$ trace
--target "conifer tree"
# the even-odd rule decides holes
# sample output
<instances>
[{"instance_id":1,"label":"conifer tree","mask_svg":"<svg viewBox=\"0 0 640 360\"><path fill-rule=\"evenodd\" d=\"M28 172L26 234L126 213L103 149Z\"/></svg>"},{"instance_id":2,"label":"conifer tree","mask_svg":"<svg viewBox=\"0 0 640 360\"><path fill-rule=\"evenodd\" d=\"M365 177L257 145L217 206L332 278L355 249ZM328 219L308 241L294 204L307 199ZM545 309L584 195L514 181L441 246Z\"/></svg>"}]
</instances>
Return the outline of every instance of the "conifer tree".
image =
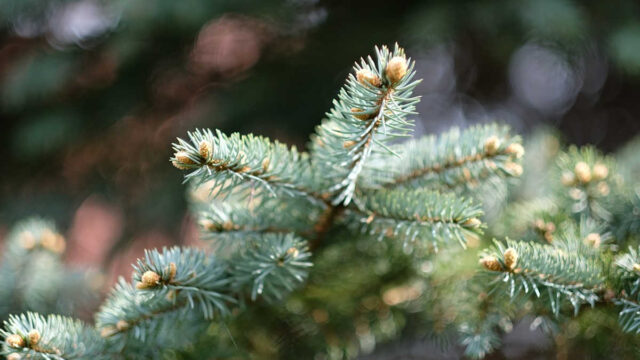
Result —
<instances>
[{"instance_id":1,"label":"conifer tree","mask_svg":"<svg viewBox=\"0 0 640 360\"><path fill-rule=\"evenodd\" d=\"M640 332L640 251L637 247L640 199L619 172L614 160L589 147L561 152L534 199L511 202L502 214L493 214L488 227L480 201L494 195L523 174L523 144L504 125L488 124L402 141L411 136L417 96L412 93L417 83L413 62L397 44L394 49L376 48L375 56L359 60L304 151L261 136L197 129L173 145L172 165L185 172L203 239L211 242L211 249L176 247L146 251L134 266L131 282L121 278L95 316L95 327L63 316L29 313L9 317L3 329L3 353L10 359L144 359L166 357L196 358L213 355L212 339L202 335L223 327L227 333L243 326L243 314L257 307L285 321L297 319L299 331L316 334L306 353L293 349L276 355L322 353L328 358L349 358L373 344L399 335L402 324L413 323L435 337L457 339L469 357L480 358L497 348L507 320L529 313L559 324L589 307L603 306L619 312L620 327L627 332ZM483 250L478 264L465 261L487 238L485 232L502 238ZM252 327L270 327L254 316L250 322ZM243 340L235 336L235 351L242 353ZM340 305L327 295L340 292Z\"/></svg>"}]
</instances>

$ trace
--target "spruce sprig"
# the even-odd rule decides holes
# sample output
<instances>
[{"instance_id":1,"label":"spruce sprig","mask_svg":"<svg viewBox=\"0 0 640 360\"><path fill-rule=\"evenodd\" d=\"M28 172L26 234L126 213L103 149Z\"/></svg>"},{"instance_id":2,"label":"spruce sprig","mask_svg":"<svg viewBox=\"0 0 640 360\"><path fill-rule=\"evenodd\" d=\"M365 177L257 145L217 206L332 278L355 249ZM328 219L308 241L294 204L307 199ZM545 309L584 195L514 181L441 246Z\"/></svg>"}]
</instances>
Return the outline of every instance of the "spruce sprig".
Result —
<instances>
[{"instance_id":1,"label":"spruce sprig","mask_svg":"<svg viewBox=\"0 0 640 360\"><path fill-rule=\"evenodd\" d=\"M422 189L400 189L366 193L361 200L363 211L354 208L347 209L345 223L360 229L364 233L379 239L384 237L397 238L402 241L408 246L412 246L418 239L423 244L416 244L420 247L437 251L440 244L453 240L459 242L464 248L468 236L477 236L481 231L481 220L482 210L469 199L462 199L452 194L443 194Z\"/></svg>"},{"instance_id":2,"label":"spruce sprig","mask_svg":"<svg viewBox=\"0 0 640 360\"><path fill-rule=\"evenodd\" d=\"M238 252L232 261L231 272L235 287L241 292L245 289L249 290L251 299L255 300L258 296L262 296L268 301L276 301L281 299L293 290L307 278L309 269L313 264L309 261L311 256L306 241L292 234L265 234L248 240L244 248Z\"/></svg>"},{"instance_id":3,"label":"spruce sprig","mask_svg":"<svg viewBox=\"0 0 640 360\"><path fill-rule=\"evenodd\" d=\"M31 312L17 316L12 314L4 324L4 329L0 330L0 334L4 337L2 353L9 357L31 359L54 360L88 359L106 360L113 358L108 354L107 344L94 329L77 320L57 315L44 316Z\"/></svg>"},{"instance_id":4,"label":"spruce sprig","mask_svg":"<svg viewBox=\"0 0 640 360\"><path fill-rule=\"evenodd\" d=\"M355 75L350 73L345 85L339 92L338 99L333 101L333 107L326 115L326 119L317 127L315 136L311 139L311 150L314 164L320 169L320 173L334 184L328 189L333 196L332 203L349 205L359 184L364 188L375 186L377 176L367 176L374 173L368 171L370 159L376 154L383 154L387 156L399 156L391 147L393 139L409 136L414 123L406 117L414 113L415 106L420 97L412 97L412 91L419 82L414 80L414 62L406 58L405 51L396 45L392 52L385 46L376 49L376 59L368 58L362 60L354 66Z\"/></svg>"},{"instance_id":5,"label":"spruce sprig","mask_svg":"<svg viewBox=\"0 0 640 360\"><path fill-rule=\"evenodd\" d=\"M603 289L605 277L604 266L600 259L585 255L581 253L564 251L562 247L521 241L507 240L503 243L496 241L493 249L485 253L480 262L488 273L500 273L494 276L492 293L506 292L512 299L534 296L548 302L553 314L559 315L563 300L567 300L573 307L575 315L580 309L581 305L586 304L593 306L601 299L599 294ZM568 239L564 241L581 241L577 239Z\"/></svg>"},{"instance_id":6,"label":"spruce sprig","mask_svg":"<svg viewBox=\"0 0 640 360\"><path fill-rule=\"evenodd\" d=\"M191 248L172 247L161 251L145 251L145 259L139 259L134 272L133 279L137 282L136 287L144 291L153 292L155 297L166 297L174 304L188 304L189 308L199 307L205 319L212 319L217 312L226 315L229 311L227 305L236 301L228 295L230 278L227 273L226 264L212 256L207 256L204 251Z\"/></svg>"},{"instance_id":7,"label":"spruce sprig","mask_svg":"<svg viewBox=\"0 0 640 360\"><path fill-rule=\"evenodd\" d=\"M520 142L520 138L511 136L508 127L494 124L476 125L464 130L455 127L440 136L428 135L416 140L412 140L394 147L395 151L401 154L406 161L391 162L394 166L388 172L382 172L390 178L384 184L385 188L403 187L418 188L453 189L464 188L468 189L477 187L479 183L493 177L516 177L521 175L523 169L517 162L524 154L524 149Z\"/></svg>"},{"instance_id":8,"label":"spruce sprig","mask_svg":"<svg viewBox=\"0 0 640 360\"><path fill-rule=\"evenodd\" d=\"M304 199L298 198L278 198L264 197L247 202L240 201L218 202L212 202L206 210L201 211L199 223L202 233L203 239L212 241L213 245L217 248L229 246L244 246L243 238L265 233L284 233L293 232L305 238L314 238L317 225L329 207L322 203L310 203Z\"/></svg>"},{"instance_id":9,"label":"spruce sprig","mask_svg":"<svg viewBox=\"0 0 640 360\"><path fill-rule=\"evenodd\" d=\"M270 140L261 136L233 134L228 136L218 131L214 133L210 130L198 130L188 133L189 140L178 139L178 143L173 143L174 155L170 160L179 169L191 171L184 179L199 184L209 182L211 188L221 199L233 192L240 193L242 188L259 187L267 191L253 191L244 193L273 196L280 195L303 196L315 202L322 198L321 190L326 187L321 177L312 169L308 153L300 152L294 147L289 147L279 142Z\"/></svg>"}]
</instances>

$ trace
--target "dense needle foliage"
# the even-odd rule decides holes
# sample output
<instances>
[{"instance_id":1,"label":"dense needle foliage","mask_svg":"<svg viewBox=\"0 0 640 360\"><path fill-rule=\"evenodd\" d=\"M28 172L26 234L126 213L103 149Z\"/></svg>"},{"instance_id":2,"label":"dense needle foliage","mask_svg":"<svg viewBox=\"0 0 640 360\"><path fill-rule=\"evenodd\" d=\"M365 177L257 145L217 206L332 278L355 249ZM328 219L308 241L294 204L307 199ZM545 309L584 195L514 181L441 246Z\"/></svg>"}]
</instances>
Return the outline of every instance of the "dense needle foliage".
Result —
<instances>
[{"instance_id":1,"label":"dense needle foliage","mask_svg":"<svg viewBox=\"0 0 640 360\"><path fill-rule=\"evenodd\" d=\"M522 140L503 126L491 123L408 140L413 128L412 116L419 98L412 93L418 82L412 60L398 46L377 48L374 56L359 60L304 151L260 136L197 129L175 143L171 164L184 172L203 239L212 244L210 248L175 247L148 251L135 265L131 281L121 279L95 316L95 328L63 316L30 313L10 317L3 328L3 353L11 359L156 358L166 356L189 358L258 354L263 356L349 358L401 333L402 327L418 328L445 344L452 339L463 346L468 357L481 358L498 347L507 322L531 313L544 319L549 331L588 308L601 307L618 311L622 331L640 333L640 262L636 245L640 223L638 195L612 159L587 146L551 155L553 166L544 169L545 185L538 188L534 199L520 197L508 186L524 173ZM8 266L42 249L59 253L62 240L38 222L25 224L10 245L14 255ZM242 329L267 328L278 321L302 340L269 354L243 338ZM483 202L503 203L509 196L516 201L501 204L504 211L484 215ZM479 263L464 261L484 244ZM338 304L327 294L341 294L343 302ZM499 237L492 246L485 232Z\"/></svg>"}]
</instances>

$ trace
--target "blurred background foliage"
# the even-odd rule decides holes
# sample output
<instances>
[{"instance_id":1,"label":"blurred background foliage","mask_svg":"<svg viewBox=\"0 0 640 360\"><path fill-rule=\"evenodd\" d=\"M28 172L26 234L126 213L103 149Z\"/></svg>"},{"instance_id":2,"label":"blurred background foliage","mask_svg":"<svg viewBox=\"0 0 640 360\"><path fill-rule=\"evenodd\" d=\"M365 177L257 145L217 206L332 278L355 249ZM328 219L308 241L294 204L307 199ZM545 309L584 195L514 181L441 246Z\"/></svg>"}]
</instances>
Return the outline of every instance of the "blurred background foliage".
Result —
<instances>
[{"instance_id":1,"label":"blurred background foliage","mask_svg":"<svg viewBox=\"0 0 640 360\"><path fill-rule=\"evenodd\" d=\"M400 42L417 62L418 76L425 79L415 91L424 97L418 107L418 135L495 119L511 124L517 132L526 136L542 125L555 128L568 143L594 144L605 151L617 150L640 131L640 3L634 0L604 1L543 0L447 1L230 0L226 1L188 0L106 1L90 0L0 0L0 193L0 237L17 219L34 214L53 218L68 236L67 263L103 267L113 277L130 271L128 264L145 248L174 243L197 243L195 226L187 214L187 202L179 173L169 163L171 141L196 127L258 133L304 147L309 133L329 108L353 61L372 50L373 45ZM535 163L536 153L527 155Z\"/></svg>"}]
</instances>

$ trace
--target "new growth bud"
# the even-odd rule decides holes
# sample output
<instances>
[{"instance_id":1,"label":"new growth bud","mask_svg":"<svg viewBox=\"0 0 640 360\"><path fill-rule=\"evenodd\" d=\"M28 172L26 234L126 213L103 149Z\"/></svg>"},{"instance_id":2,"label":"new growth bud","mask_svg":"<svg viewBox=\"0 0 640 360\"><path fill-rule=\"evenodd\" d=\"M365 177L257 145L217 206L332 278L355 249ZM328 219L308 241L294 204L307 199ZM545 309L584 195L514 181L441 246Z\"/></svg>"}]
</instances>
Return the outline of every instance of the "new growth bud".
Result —
<instances>
[{"instance_id":1,"label":"new growth bud","mask_svg":"<svg viewBox=\"0 0 640 360\"><path fill-rule=\"evenodd\" d=\"M202 140L199 145L199 153L202 158L206 160L208 160L212 153L212 147L211 143L205 140Z\"/></svg>"},{"instance_id":2,"label":"new growth bud","mask_svg":"<svg viewBox=\"0 0 640 360\"><path fill-rule=\"evenodd\" d=\"M600 246L601 242L601 236L597 233L591 233L586 236L584 240L583 240L585 244L594 248L598 248Z\"/></svg>"},{"instance_id":3,"label":"new growth bud","mask_svg":"<svg viewBox=\"0 0 640 360\"><path fill-rule=\"evenodd\" d=\"M502 266L498 260L495 256L490 255L484 257L480 259L479 263L486 269L492 271L501 271L503 270Z\"/></svg>"},{"instance_id":4,"label":"new growth bud","mask_svg":"<svg viewBox=\"0 0 640 360\"><path fill-rule=\"evenodd\" d=\"M482 223L480 220L474 217L472 218L470 218L464 222L463 223L462 225L466 227L473 228L478 228Z\"/></svg>"},{"instance_id":5,"label":"new growth bud","mask_svg":"<svg viewBox=\"0 0 640 360\"><path fill-rule=\"evenodd\" d=\"M171 281L173 280L175 276L177 271L177 267L175 263L173 262L172 261L169 265L168 271L169 275L169 281Z\"/></svg>"},{"instance_id":6,"label":"new growth bud","mask_svg":"<svg viewBox=\"0 0 640 360\"><path fill-rule=\"evenodd\" d=\"M40 333L36 329L32 329L28 334L29 344L31 345L37 345L41 337Z\"/></svg>"},{"instance_id":7,"label":"new growth bud","mask_svg":"<svg viewBox=\"0 0 640 360\"><path fill-rule=\"evenodd\" d=\"M189 157L187 152L183 151L180 151L175 154L175 158L180 162L184 164L195 164L195 162Z\"/></svg>"},{"instance_id":8,"label":"new growth bud","mask_svg":"<svg viewBox=\"0 0 640 360\"><path fill-rule=\"evenodd\" d=\"M565 186L572 186L574 185L576 180L574 175L572 172L566 171L562 173L561 179L561 183Z\"/></svg>"},{"instance_id":9,"label":"new growth bud","mask_svg":"<svg viewBox=\"0 0 640 360\"><path fill-rule=\"evenodd\" d=\"M16 348L22 348L26 346L26 342L24 338L21 336L17 334L12 334L8 336L7 336L5 340L7 344L11 347Z\"/></svg>"},{"instance_id":10,"label":"new growth bud","mask_svg":"<svg viewBox=\"0 0 640 360\"><path fill-rule=\"evenodd\" d=\"M607 166L603 164L599 163L598 163L594 165L593 170L593 179L597 181L598 180L602 180L608 177L608 171L609 173Z\"/></svg>"},{"instance_id":11,"label":"new growth bud","mask_svg":"<svg viewBox=\"0 0 640 360\"><path fill-rule=\"evenodd\" d=\"M507 154L515 156L515 158L519 159L520 158L524 155L525 151L522 145L518 143L512 143L504 150Z\"/></svg>"},{"instance_id":12,"label":"new growth bud","mask_svg":"<svg viewBox=\"0 0 640 360\"><path fill-rule=\"evenodd\" d=\"M505 169L512 175L516 177L518 177L522 175L523 171L522 165L509 161L505 164Z\"/></svg>"},{"instance_id":13,"label":"new growth bud","mask_svg":"<svg viewBox=\"0 0 640 360\"><path fill-rule=\"evenodd\" d=\"M295 258L298 256L299 252L299 250L295 247L289 247L291 248L287 249L286 254L291 256Z\"/></svg>"},{"instance_id":14,"label":"new growth bud","mask_svg":"<svg viewBox=\"0 0 640 360\"><path fill-rule=\"evenodd\" d=\"M596 189L598 190L599 194L603 196L607 196L610 192L610 190L609 186L606 182L602 181L598 183Z\"/></svg>"},{"instance_id":15,"label":"new growth bud","mask_svg":"<svg viewBox=\"0 0 640 360\"><path fill-rule=\"evenodd\" d=\"M391 58L387 64L385 71L386 76L393 85L398 82L405 76L408 67L407 62L405 58L401 56L396 56Z\"/></svg>"},{"instance_id":16,"label":"new growth bud","mask_svg":"<svg viewBox=\"0 0 640 360\"><path fill-rule=\"evenodd\" d=\"M360 83L364 85L368 84L373 86L376 87L380 87L381 85L381 81L379 77L370 70L368 69L361 69L356 72L356 77L359 83Z\"/></svg>"},{"instance_id":17,"label":"new growth bud","mask_svg":"<svg viewBox=\"0 0 640 360\"><path fill-rule=\"evenodd\" d=\"M484 146L484 151L489 155L495 155L501 144L500 139L496 136L491 136L485 141Z\"/></svg>"},{"instance_id":18,"label":"new growth bud","mask_svg":"<svg viewBox=\"0 0 640 360\"><path fill-rule=\"evenodd\" d=\"M584 162L580 161L575 165L574 172L576 177L579 181L583 183L587 183L592 180L592 176L591 171L588 165Z\"/></svg>"},{"instance_id":19,"label":"new growth bud","mask_svg":"<svg viewBox=\"0 0 640 360\"><path fill-rule=\"evenodd\" d=\"M54 232L49 229L45 229L41 235L41 239L40 242L42 247L54 253L60 254L65 251L66 245L64 238L61 235Z\"/></svg>"},{"instance_id":20,"label":"new growth bud","mask_svg":"<svg viewBox=\"0 0 640 360\"><path fill-rule=\"evenodd\" d=\"M199 221L200 226L204 229L210 231L215 231L217 230L216 225L212 220L207 219L203 219Z\"/></svg>"},{"instance_id":21,"label":"new growth bud","mask_svg":"<svg viewBox=\"0 0 640 360\"><path fill-rule=\"evenodd\" d=\"M175 167L181 170L184 170L189 169L189 165L194 165L195 163L188 155L188 153L184 151L179 151L174 154L175 159L172 163Z\"/></svg>"},{"instance_id":22,"label":"new growth bud","mask_svg":"<svg viewBox=\"0 0 640 360\"><path fill-rule=\"evenodd\" d=\"M515 249L511 248L508 248L503 254L505 266L506 266L508 270L513 270L517 264L518 259L518 255Z\"/></svg>"},{"instance_id":23,"label":"new growth bud","mask_svg":"<svg viewBox=\"0 0 640 360\"><path fill-rule=\"evenodd\" d=\"M116 329L121 332L126 330L129 329L130 326L128 322L124 320L120 319L116 324Z\"/></svg>"},{"instance_id":24,"label":"new growth bud","mask_svg":"<svg viewBox=\"0 0 640 360\"><path fill-rule=\"evenodd\" d=\"M33 235L30 231L23 231L19 236L19 242L21 246L25 249L30 250L34 248L36 244L35 239Z\"/></svg>"},{"instance_id":25,"label":"new growth bud","mask_svg":"<svg viewBox=\"0 0 640 360\"><path fill-rule=\"evenodd\" d=\"M149 270L144 273L141 277L141 281L136 285L136 288L141 289L145 289L154 287L160 283L161 277L160 275L153 271Z\"/></svg>"}]
</instances>

